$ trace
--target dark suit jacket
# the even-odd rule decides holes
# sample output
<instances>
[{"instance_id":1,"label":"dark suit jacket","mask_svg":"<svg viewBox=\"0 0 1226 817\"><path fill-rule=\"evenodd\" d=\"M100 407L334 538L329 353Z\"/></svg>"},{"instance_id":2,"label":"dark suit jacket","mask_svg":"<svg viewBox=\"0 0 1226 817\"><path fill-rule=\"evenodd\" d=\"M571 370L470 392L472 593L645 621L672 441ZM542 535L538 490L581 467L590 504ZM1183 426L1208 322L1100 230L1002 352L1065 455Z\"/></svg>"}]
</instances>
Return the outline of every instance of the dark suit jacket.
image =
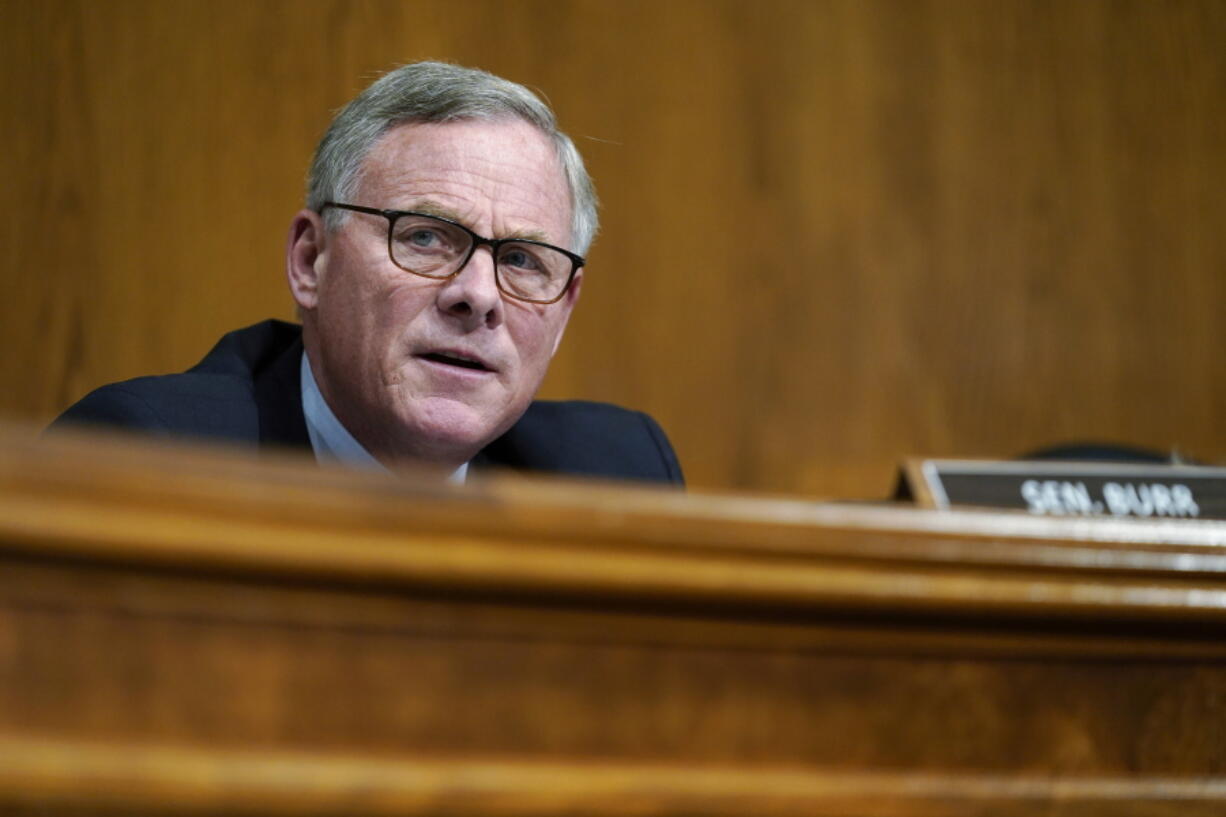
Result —
<instances>
[{"instance_id":1,"label":"dark suit jacket","mask_svg":"<svg viewBox=\"0 0 1226 817\"><path fill-rule=\"evenodd\" d=\"M137 378L96 389L64 412L51 427L85 424L126 428L160 435L219 440L258 447L310 448L301 399L300 362L303 349L300 326L272 320L226 334L200 363L185 373ZM676 456L660 427L647 415L600 403L535 401L515 426L476 455L473 468L495 467L611 478L682 483L682 475Z\"/></svg>"}]
</instances>

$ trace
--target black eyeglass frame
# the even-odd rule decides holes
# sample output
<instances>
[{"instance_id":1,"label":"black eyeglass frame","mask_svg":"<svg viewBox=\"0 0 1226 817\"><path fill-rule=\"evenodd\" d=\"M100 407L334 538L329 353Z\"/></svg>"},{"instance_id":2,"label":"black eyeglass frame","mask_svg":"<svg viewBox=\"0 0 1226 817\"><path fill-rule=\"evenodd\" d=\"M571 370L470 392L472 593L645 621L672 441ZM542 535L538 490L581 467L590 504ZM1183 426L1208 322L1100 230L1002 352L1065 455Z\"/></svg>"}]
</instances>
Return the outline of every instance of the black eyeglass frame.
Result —
<instances>
[{"instance_id":1,"label":"black eyeglass frame","mask_svg":"<svg viewBox=\"0 0 1226 817\"><path fill-rule=\"evenodd\" d=\"M585 258L560 247L532 239L516 238L491 239L480 235L461 223L438 215L413 211L382 209L329 201L322 204L318 211L321 215L325 209L334 208L384 217L388 220L387 245L389 259L399 268L417 276L439 281L449 280L459 274L467 265L479 246L489 246L494 259L495 279L497 287L503 295L519 301L546 305L555 303L563 298L569 290L579 269L586 265ZM404 216L425 217L459 228L471 238L472 242L467 254L455 270L446 275L434 275L409 269L397 262L393 248L394 227L397 220ZM571 269L565 284L557 296L547 300L528 298L509 291L503 284L497 261L499 247L508 244L526 244L538 246L559 252L571 261Z\"/></svg>"}]
</instances>

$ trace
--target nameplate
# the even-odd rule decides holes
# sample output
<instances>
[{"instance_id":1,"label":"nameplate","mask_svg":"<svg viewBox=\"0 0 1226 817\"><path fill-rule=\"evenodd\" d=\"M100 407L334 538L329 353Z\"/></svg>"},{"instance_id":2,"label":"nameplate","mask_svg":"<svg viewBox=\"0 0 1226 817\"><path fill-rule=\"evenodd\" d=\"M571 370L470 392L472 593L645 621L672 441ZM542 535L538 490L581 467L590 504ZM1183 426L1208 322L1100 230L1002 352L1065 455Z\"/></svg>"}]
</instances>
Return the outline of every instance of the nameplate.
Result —
<instances>
[{"instance_id":1,"label":"nameplate","mask_svg":"<svg viewBox=\"0 0 1226 817\"><path fill-rule=\"evenodd\" d=\"M912 494L920 505L941 509L953 506L970 506L1024 510L1036 515L1118 517L1162 519L1226 519L1226 468L1173 465L1159 465L1083 462L939 460L911 460L903 469Z\"/></svg>"}]
</instances>

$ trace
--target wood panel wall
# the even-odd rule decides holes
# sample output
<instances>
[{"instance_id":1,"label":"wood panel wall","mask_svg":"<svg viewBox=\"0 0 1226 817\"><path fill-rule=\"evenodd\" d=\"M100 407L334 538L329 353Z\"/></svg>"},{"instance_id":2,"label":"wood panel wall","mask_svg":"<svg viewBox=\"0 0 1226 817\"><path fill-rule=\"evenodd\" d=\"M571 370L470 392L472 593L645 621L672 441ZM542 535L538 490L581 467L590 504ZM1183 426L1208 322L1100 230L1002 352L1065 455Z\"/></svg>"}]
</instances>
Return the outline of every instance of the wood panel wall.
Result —
<instances>
[{"instance_id":1,"label":"wood panel wall","mask_svg":"<svg viewBox=\"0 0 1226 817\"><path fill-rule=\"evenodd\" d=\"M669 429L693 485L845 496L883 496L903 455L1010 455L1061 439L1112 439L1224 459L1226 296L1226 5L1218 0L1151 2L988 0L473 2L22 2L0 1L1 206L0 413L44 423L91 387L128 376L185 369L225 330L292 311L281 268L285 228L299 204L308 158L331 113L382 69L427 56L480 66L544 90L587 157L603 200L604 229L592 254L584 297L543 394L608 400L649 410Z\"/></svg>"}]
</instances>

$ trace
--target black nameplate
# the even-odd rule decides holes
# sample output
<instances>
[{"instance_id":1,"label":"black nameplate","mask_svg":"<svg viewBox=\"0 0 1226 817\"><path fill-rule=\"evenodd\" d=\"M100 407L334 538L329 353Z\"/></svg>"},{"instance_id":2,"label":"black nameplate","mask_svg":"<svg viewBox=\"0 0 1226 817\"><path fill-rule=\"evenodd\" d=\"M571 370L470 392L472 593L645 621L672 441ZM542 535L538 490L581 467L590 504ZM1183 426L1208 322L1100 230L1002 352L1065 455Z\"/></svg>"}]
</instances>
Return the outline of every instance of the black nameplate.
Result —
<instances>
[{"instance_id":1,"label":"black nameplate","mask_svg":"<svg viewBox=\"0 0 1226 817\"><path fill-rule=\"evenodd\" d=\"M911 492L921 504L941 509L953 506L971 506L1025 510L1038 515L1127 517L1161 519L1226 519L1226 468L1168 465L1115 464L1080 462L925 460L907 463L906 473Z\"/></svg>"}]
</instances>

